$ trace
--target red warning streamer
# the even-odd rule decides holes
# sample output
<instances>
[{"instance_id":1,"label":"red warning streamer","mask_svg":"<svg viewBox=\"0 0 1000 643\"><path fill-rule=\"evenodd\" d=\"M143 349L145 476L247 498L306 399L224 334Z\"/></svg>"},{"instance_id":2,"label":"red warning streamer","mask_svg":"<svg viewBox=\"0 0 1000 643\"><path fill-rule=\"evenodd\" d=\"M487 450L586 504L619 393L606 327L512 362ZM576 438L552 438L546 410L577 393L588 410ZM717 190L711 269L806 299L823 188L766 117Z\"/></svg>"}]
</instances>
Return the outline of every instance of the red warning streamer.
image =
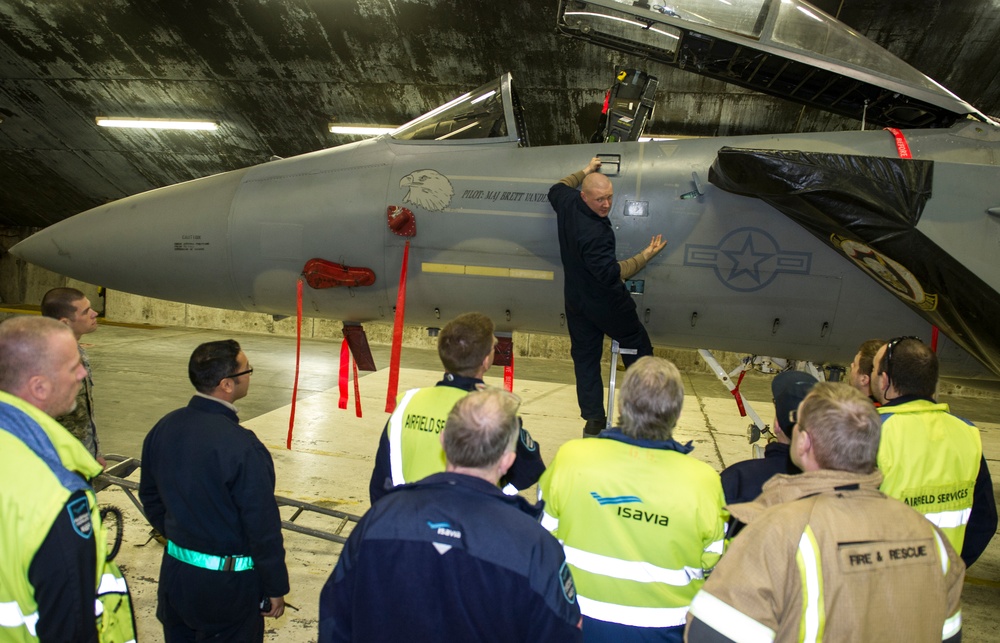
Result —
<instances>
[{"instance_id":1,"label":"red warning streamer","mask_svg":"<svg viewBox=\"0 0 1000 643\"><path fill-rule=\"evenodd\" d=\"M402 339L405 304L407 271L410 242L406 241L404 249L395 313L389 375L386 404L386 413L392 413L395 408L398 389L399 367Z\"/></svg>"},{"instance_id":2,"label":"red warning streamer","mask_svg":"<svg viewBox=\"0 0 1000 643\"><path fill-rule=\"evenodd\" d=\"M349 374L350 353L347 338L342 341L340 356L338 385L339 383L339 393L338 408L346 410L349 394L348 384Z\"/></svg>"},{"instance_id":3,"label":"red warning streamer","mask_svg":"<svg viewBox=\"0 0 1000 643\"><path fill-rule=\"evenodd\" d=\"M733 395L738 406L738 408L741 417L746 417L747 415L743 401L739 388L746 373L746 370L741 371L734 388L731 392Z\"/></svg>"},{"instance_id":4,"label":"red warning streamer","mask_svg":"<svg viewBox=\"0 0 1000 643\"><path fill-rule=\"evenodd\" d=\"M346 410L349 397L349 389L348 385L349 377L349 364L353 366L355 405L356 416L362 418L362 412L359 388L358 373L358 366L351 353L348 341L346 337L342 342L340 358L339 379L338 377L339 389L339 394L338 407Z\"/></svg>"},{"instance_id":5,"label":"red warning streamer","mask_svg":"<svg viewBox=\"0 0 1000 643\"><path fill-rule=\"evenodd\" d=\"M514 357L512 353L510 360L510 364L504 367L504 387L507 392L513 392L514 376Z\"/></svg>"},{"instance_id":6,"label":"red warning streamer","mask_svg":"<svg viewBox=\"0 0 1000 643\"><path fill-rule=\"evenodd\" d=\"M296 404L300 365L302 314L303 281L300 277L297 281L297 292L296 296L297 308L296 333L296 347L295 370L290 412L289 425L286 443L286 449L291 450Z\"/></svg>"},{"instance_id":7,"label":"red warning streamer","mask_svg":"<svg viewBox=\"0 0 1000 643\"><path fill-rule=\"evenodd\" d=\"M894 137L898 155L902 159L912 159L912 155L910 149L903 133L898 128L885 128L885 130L890 132Z\"/></svg>"}]
</instances>

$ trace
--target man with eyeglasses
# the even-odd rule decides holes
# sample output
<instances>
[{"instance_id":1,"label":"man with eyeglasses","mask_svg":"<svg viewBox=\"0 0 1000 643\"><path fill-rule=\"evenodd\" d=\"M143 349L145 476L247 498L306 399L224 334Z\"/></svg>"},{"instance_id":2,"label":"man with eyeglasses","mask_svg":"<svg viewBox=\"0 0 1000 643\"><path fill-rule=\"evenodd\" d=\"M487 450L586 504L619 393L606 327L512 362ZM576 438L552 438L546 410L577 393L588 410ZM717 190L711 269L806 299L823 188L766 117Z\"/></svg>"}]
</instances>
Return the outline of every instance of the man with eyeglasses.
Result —
<instances>
[{"instance_id":1,"label":"man with eyeglasses","mask_svg":"<svg viewBox=\"0 0 1000 643\"><path fill-rule=\"evenodd\" d=\"M166 643L205 639L254 642L263 640L263 616L279 618L284 612L284 596L289 589L279 510L274 497L275 477L273 462L268 450L252 432L240 426L234 402L246 396L253 371L244 352L234 339L204 343L193 351L187 371L196 391L187 406L169 413L154 426L144 441L139 495L149 522L168 539L159 581L157 617L163 625Z\"/></svg>"},{"instance_id":2,"label":"man with eyeglasses","mask_svg":"<svg viewBox=\"0 0 1000 643\"><path fill-rule=\"evenodd\" d=\"M484 389L465 394L451 408L439 438L446 455L446 470L394 490L370 509L352 531L320 596L319 643L440 642L568 643L581 641L580 614L573 580L560 545L538 522L542 510L521 497L504 495L496 485L517 458L515 451L520 431L516 397L500 389Z\"/></svg>"},{"instance_id":3,"label":"man with eyeglasses","mask_svg":"<svg viewBox=\"0 0 1000 643\"><path fill-rule=\"evenodd\" d=\"M992 482L983 454L979 430L971 423L950 413L948 404L936 403L935 396L938 380L938 360L934 352L917 337L899 337L888 342L875 356L872 378L874 390L884 402L878 409L883 421L878 457L878 466L884 477L880 488L885 494L899 499L924 515L944 532L967 566L971 566L985 549L997 528L997 514Z\"/></svg>"}]
</instances>

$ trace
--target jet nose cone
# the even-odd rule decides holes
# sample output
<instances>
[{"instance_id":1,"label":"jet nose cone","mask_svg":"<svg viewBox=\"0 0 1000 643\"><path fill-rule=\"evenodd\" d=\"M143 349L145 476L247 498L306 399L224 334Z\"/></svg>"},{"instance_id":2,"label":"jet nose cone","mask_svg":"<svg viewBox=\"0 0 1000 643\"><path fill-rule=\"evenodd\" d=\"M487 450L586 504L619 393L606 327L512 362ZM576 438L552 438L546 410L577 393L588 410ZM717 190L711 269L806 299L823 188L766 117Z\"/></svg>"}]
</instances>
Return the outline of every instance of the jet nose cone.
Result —
<instances>
[{"instance_id":1,"label":"jet nose cone","mask_svg":"<svg viewBox=\"0 0 1000 643\"><path fill-rule=\"evenodd\" d=\"M100 206L49 227L14 246L10 251L15 256L53 271L85 282L143 295L219 307L240 308L240 301L234 292L228 241L230 210L235 193L247 171L243 169L146 192Z\"/></svg>"}]
</instances>

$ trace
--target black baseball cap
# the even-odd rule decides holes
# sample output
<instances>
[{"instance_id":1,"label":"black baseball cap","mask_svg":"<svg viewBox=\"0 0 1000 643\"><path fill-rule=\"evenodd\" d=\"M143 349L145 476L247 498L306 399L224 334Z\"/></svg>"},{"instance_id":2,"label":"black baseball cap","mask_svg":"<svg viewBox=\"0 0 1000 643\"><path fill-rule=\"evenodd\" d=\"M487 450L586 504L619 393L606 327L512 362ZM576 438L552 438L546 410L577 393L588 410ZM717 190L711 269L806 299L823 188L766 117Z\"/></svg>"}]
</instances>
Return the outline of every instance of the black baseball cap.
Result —
<instances>
[{"instance_id":1,"label":"black baseball cap","mask_svg":"<svg viewBox=\"0 0 1000 643\"><path fill-rule=\"evenodd\" d=\"M816 378L808 373L799 371L785 371L775 376L771 385L776 413L776 420L782 431L790 438L792 430L797 422L797 409L799 405L811 389L817 382Z\"/></svg>"}]
</instances>

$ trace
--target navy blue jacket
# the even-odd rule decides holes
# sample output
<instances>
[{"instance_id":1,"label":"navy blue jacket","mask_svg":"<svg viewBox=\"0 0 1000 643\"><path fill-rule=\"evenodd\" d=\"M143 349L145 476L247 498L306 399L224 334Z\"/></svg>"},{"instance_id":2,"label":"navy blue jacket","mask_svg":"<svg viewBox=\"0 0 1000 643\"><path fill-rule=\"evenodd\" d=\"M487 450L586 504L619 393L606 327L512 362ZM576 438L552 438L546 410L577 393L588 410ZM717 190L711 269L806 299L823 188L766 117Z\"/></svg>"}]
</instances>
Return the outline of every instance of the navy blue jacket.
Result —
<instances>
[{"instance_id":1,"label":"navy blue jacket","mask_svg":"<svg viewBox=\"0 0 1000 643\"><path fill-rule=\"evenodd\" d=\"M771 442L765 446L765 457L761 459L752 459L735 463L726 468L720 475L727 504L754 501L761 493L763 485L776 474L798 474L802 471L791 461L789 445L777 442Z\"/></svg>"},{"instance_id":2,"label":"navy blue jacket","mask_svg":"<svg viewBox=\"0 0 1000 643\"><path fill-rule=\"evenodd\" d=\"M438 473L414 483L397 487L370 509L353 530L320 597L319 642L324 643L355 641L375 642L472 641L487 643L582 641L580 613L571 576L561 545L538 523L542 505L533 506L519 496L507 496L487 481L457 473Z\"/></svg>"},{"instance_id":3,"label":"navy blue jacket","mask_svg":"<svg viewBox=\"0 0 1000 643\"><path fill-rule=\"evenodd\" d=\"M163 535L181 547L212 555L251 555L261 587L261 596L280 597L288 593L289 589L279 511L274 497L275 473L270 453L252 432L240 426L238 416L223 404L195 395L186 407L171 412L158 422L144 440L139 495L149 522Z\"/></svg>"},{"instance_id":4,"label":"navy blue jacket","mask_svg":"<svg viewBox=\"0 0 1000 643\"><path fill-rule=\"evenodd\" d=\"M533 440L529 432L521 427L518 441L516 445L516 460L501 482L502 487L509 484L519 490L527 489L538 481L545 469L538 443ZM388 431L389 425L388 420L380 439L369 489L370 493L370 503L373 504L388 493L392 488L392 480ZM483 385L483 380L445 372L444 378L435 386L450 386L470 392Z\"/></svg>"},{"instance_id":5,"label":"navy blue jacket","mask_svg":"<svg viewBox=\"0 0 1000 643\"><path fill-rule=\"evenodd\" d=\"M558 234L561 257L564 269L564 295L567 308L573 311L596 316L619 313L625 309L635 310L635 303L621 279L621 271L616 256L616 240L610 220L597 215L582 200L580 191L557 182L549 191L548 198L557 215Z\"/></svg>"}]
</instances>

